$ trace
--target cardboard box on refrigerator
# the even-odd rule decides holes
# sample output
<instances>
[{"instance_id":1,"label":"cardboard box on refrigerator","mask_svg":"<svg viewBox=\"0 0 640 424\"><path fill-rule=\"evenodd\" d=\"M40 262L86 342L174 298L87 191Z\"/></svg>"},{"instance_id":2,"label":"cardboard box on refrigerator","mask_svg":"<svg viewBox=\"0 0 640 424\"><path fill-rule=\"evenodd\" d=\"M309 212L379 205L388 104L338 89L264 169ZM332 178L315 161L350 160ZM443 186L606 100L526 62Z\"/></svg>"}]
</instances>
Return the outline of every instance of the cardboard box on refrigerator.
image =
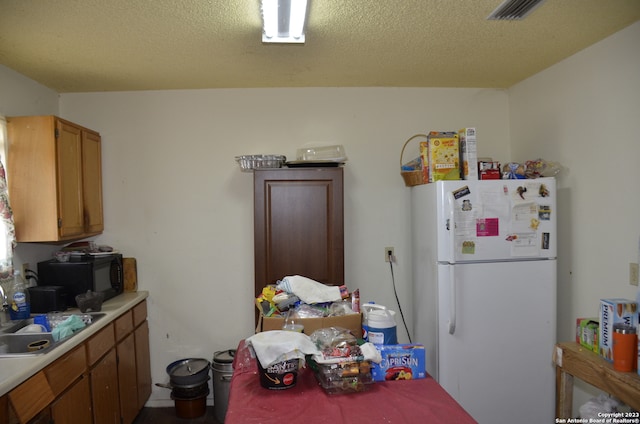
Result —
<instances>
[{"instance_id":1,"label":"cardboard box on refrigerator","mask_svg":"<svg viewBox=\"0 0 640 424\"><path fill-rule=\"evenodd\" d=\"M429 182L433 182L441 180L461 180L460 169L459 137L457 132L438 132L432 131L427 136L428 140L426 143L426 150L428 161L428 174ZM421 153L424 158L425 148L423 142L421 145Z\"/></svg>"},{"instance_id":2,"label":"cardboard box on refrigerator","mask_svg":"<svg viewBox=\"0 0 640 424\"><path fill-rule=\"evenodd\" d=\"M614 298L616 299L601 299L599 311L599 320L600 324L598 337L599 353L605 360L613 362L613 338L614 328L618 325L630 326L634 328L638 328L638 304L634 301L626 299Z\"/></svg>"},{"instance_id":3,"label":"cardboard box on refrigerator","mask_svg":"<svg viewBox=\"0 0 640 424\"><path fill-rule=\"evenodd\" d=\"M347 329L357 338L362 338L362 313L339 316L316 318L301 318L296 320L304 325L303 333L310 335L315 331L322 328L339 327ZM283 316L271 317L267 317L261 316L259 327L260 331L281 330L284 322Z\"/></svg>"},{"instance_id":4,"label":"cardboard box on refrigerator","mask_svg":"<svg viewBox=\"0 0 640 424\"><path fill-rule=\"evenodd\" d=\"M459 136L461 172L462 179L467 180L479 180L476 136L476 128L464 128L458 131Z\"/></svg>"}]
</instances>

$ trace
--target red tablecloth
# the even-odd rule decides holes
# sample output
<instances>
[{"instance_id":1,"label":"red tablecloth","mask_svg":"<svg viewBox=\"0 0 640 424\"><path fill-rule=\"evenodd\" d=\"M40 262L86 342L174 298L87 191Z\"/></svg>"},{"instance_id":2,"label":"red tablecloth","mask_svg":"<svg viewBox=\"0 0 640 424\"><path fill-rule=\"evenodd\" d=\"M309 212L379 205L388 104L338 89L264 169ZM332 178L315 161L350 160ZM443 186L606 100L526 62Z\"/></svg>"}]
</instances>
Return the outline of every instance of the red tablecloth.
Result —
<instances>
[{"instance_id":1,"label":"red tablecloth","mask_svg":"<svg viewBox=\"0 0 640 424\"><path fill-rule=\"evenodd\" d=\"M260 385L256 360L252 358L249 349L241 342L237 350L234 362L234 373L231 381L227 412L225 420L226 424L245 424L249 423L278 424L292 420L306 424L327 423L428 423L432 424L477 423L432 377L415 380L377 382L370 385L368 390L360 393L329 395L319 385L312 371L308 368L301 369L298 373L297 383L295 387L283 390L269 390Z\"/></svg>"}]
</instances>

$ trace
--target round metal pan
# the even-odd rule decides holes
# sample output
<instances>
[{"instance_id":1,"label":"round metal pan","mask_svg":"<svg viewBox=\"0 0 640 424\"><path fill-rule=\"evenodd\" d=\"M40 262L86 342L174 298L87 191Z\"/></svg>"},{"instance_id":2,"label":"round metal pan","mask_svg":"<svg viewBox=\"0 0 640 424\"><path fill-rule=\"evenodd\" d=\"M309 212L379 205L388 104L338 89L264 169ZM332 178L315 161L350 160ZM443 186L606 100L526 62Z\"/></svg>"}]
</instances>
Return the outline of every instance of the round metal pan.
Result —
<instances>
[{"instance_id":1,"label":"round metal pan","mask_svg":"<svg viewBox=\"0 0 640 424\"><path fill-rule=\"evenodd\" d=\"M209 379L209 372L210 364L208 360L201 358L189 358L176 361L168 365L166 371L170 378L171 384L172 386L185 387L192 387L202 383Z\"/></svg>"}]
</instances>

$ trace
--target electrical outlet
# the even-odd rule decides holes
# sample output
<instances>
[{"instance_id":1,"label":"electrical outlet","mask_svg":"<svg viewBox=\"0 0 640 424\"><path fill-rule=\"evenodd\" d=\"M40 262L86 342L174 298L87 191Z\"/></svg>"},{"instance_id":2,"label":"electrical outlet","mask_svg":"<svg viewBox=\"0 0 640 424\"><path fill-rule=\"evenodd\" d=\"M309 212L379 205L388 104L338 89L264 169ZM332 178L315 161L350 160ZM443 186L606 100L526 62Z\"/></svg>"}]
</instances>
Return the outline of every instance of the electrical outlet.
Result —
<instances>
[{"instance_id":1,"label":"electrical outlet","mask_svg":"<svg viewBox=\"0 0 640 424\"><path fill-rule=\"evenodd\" d=\"M22 271L21 273L23 278L26 279L26 273L27 269L31 269L29 263L26 263L26 262L22 264Z\"/></svg>"},{"instance_id":2,"label":"electrical outlet","mask_svg":"<svg viewBox=\"0 0 640 424\"><path fill-rule=\"evenodd\" d=\"M639 282L639 264L637 263L630 263L629 266L629 283L632 285L638 286Z\"/></svg>"},{"instance_id":3,"label":"electrical outlet","mask_svg":"<svg viewBox=\"0 0 640 424\"><path fill-rule=\"evenodd\" d=\"M395 262L395 260L394 247L385 247L385 262Z\"/></svg>"}]
</instances>

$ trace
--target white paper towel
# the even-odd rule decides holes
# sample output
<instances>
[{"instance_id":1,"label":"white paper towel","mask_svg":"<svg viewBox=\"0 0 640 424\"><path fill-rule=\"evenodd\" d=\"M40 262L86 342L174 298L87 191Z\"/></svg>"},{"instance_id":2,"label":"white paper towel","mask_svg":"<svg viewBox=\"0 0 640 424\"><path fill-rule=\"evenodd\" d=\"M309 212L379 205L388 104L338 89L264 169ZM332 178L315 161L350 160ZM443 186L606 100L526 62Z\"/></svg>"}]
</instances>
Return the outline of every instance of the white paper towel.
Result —
<instances>
[{"instance_id":1,"label":"white paper towel","mask_svg":"<svg viewBox=\"0 0 640 424\"><path fill-rule=\"evenodd\" d=\"M321 353L316 346L306 334L297 332L277 330L258 333L246 339L246 343L253 348L262 367L265 369L276 363L296 358L303 359L307 354L312 355Z\"/></svg>"}]
</instances>

